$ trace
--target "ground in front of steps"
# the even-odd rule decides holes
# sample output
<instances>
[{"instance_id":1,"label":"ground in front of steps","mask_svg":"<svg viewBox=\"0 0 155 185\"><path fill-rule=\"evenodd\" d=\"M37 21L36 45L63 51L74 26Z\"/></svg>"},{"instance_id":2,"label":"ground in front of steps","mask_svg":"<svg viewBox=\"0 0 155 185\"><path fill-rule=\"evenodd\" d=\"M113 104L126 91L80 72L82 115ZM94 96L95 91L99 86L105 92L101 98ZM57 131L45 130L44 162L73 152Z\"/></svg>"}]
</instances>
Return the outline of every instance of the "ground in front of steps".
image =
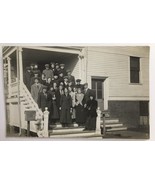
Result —
<instances>
[{"instance_id":1,"label":"ground in front of steps","mask_svg":"<svg viewBox=\"0 0 155 185\"><path fill-rule=\"evenodd\" d=\"M14 137L17 140L24 140L28 139L39 140L45 139L52 140L84 140L113 140L111 141L120 140L144 140L149 139L149 134L145 132L139 131L129 130L125 130L127 131L119 131L110 133L110 132L105 135L104 137L82 137L66 138L68 137L62 138L64 137L60 135L60 137L54 138L38 138L35 133L32 133L30 137L27 137L26 134L21 136L19 134L17 131L15 131L11 133L8 132L6 138L6 139L11 140L13 140Z\"/></svg>"}]
</instances>

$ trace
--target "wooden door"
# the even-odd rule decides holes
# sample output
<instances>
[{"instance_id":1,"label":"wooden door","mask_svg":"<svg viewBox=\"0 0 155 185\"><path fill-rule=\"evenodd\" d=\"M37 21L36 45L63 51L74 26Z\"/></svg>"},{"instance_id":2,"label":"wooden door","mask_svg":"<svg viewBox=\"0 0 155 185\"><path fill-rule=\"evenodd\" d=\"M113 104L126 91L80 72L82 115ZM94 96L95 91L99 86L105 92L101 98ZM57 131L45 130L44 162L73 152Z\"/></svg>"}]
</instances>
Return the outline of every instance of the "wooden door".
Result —
<instances>
[{"instance_id":1,"label":"wooden door","mask_svg":"<svg viewBox=\"0 0 155 185\"><path fill-rule=\"evenodd\" d=\"M104 79L98 79L94 78L96 79L92 79L92 90L94 91L96 99L98 102L98 108L99 106L102 112L104 109Z\"/></svg>"}]
</instances>

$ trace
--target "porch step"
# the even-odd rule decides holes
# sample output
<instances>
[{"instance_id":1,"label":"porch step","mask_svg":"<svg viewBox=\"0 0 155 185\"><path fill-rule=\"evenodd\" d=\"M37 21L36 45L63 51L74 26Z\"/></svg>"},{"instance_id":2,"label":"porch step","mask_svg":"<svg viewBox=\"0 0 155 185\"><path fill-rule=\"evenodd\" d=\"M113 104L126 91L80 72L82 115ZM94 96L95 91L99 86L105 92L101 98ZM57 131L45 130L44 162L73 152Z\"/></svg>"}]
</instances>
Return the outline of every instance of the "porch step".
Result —
<instances>
[{"instance_id":1,"label":"porch step","mask_svg":"<svg viewBox=\"0 0 155 185\"><path fill-rule=\"evenodd\" d=\"M119 119L105 119L105 123L107 124L111 123L109 124L114 123L119 123ZM103 123L103 120L101 120L101 123Z\"/></svg>"},{"instance_id":2,"label":"porch step","mask_svg":"<svg viewBox=\"0 0 155 185\"><path fill-rule=\"evenodd\" d=\"M107 132L116 131L123 131L127 130L127 127L120 127L116 128L111 128L106 130Z\"/></svg>"},{"instance_id":3,"label":"porch step","mask_svg":"<svg viewBox=\"0 0 155 185\"><path fill-rule=\"evenodd\" d=\"M56 128L52 130L49 131L50 134L55 135L59 135L74 134L78 134L82 132L82 133L86 133L89 131L85 132L87 131L83 131L84 127L78 128L72 127L62 128L64 127L60 128Z\"/></svg>"},{"instance_id":4,"label":"porch step","mask_svg":"<svg viewBox=\"0 0 155 185\"><path fill-rule=\"evenodd\" d=\"M122 127L123 125L123 123L120 123L116 124L106 124L105 127ZM101 125L102 127L104 126L102 125Z\"/></svg>"},{"instance_id":5,"label":"porch step","mask_svg":"<svg viewBox=\"0 0 155 185\"><path fill-rule=\"evenodd\" d=\"M88 131L90 132L84 132L84 131L80 133L67 134L57 135L52 135L54 134L50 135L50 138L55 138L55 139L59 138L59 139L63 138L67 138L65 139L70 138L81 138L79 139L84 138L102 138L101 134L96 134L93 130L92 132Z\"/></svg>"}]
</instances>

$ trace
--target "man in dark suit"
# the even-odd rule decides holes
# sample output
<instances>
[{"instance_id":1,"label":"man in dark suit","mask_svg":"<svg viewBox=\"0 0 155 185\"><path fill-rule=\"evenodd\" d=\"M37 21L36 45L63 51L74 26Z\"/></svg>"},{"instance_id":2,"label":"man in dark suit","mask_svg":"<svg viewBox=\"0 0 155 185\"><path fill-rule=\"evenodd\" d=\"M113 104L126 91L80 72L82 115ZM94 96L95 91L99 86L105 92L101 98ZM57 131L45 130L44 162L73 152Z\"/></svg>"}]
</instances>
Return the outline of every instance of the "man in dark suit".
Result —
<instances>
[{"instance_id":1,"label":"man in dark suit","mask_svg":"<svg viewBox=\"0 0 155 185\"><path fill-rule=\"evenodd\" d=\"M88 88L88 83L85 83L84 86L84 102L86 105L90 97L90 95L92 92L92 90Z\"/></svg>"},{"instance_id":2,"label":"man in dark suit","mask_svg":"<svg viewBox=\"0 0 155 185\"><path fill-rule=\"evenodd\" d=\"M38 97L38 104L39 108L43 111L45 111L45 107L49 106L48 105L47 96L47 87L45 86L42 87L42 92L39 92Z\"/></svg>"}]
</instances>

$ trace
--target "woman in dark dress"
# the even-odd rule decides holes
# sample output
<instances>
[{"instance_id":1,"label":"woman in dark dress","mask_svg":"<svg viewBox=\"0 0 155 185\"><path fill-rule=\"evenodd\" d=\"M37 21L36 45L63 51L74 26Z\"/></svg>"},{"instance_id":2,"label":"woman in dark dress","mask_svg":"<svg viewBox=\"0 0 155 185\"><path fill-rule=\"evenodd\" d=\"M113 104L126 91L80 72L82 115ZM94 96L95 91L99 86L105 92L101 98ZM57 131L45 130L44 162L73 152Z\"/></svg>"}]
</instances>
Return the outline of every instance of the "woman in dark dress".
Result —
<instances>
[{"instance_id":1,"label":"woman in dark dress","mask_svg":"<svg viewBox=\"0 0 155 185\"><path fill-rule=\"evenodd\" d=\"M59 111L57 106L55 93L53 89L53 87L51 87L49 92L48 95L48 109L50 113L49 116L49 123L52 125L56 125L54 124L58 121L56 120L59 120Z\"/></svg>"},{"instance_id":2,"label":"woman in dark dress","mask_svg":"<svg viewBox=\"0 0 155 185\"><path fill-rule=\"evenodd\" d=\"M60 102L60 108L61 112L60 119L60 123L61 123L63 127L65 127L70 126L68 125L72 123L71 112L72 114L72 100L71 96L70 96L67 88L64 89L64 93L61 97Z\"/></svg>"},{"instance_id":3,"label":"woman in dark dress","mask_svg":"<svg viewBox=\"0 0 155 185\"><path fill-rule=\"evenodd\" d=\"M90 95L90 99L88 101L86 106L87 112L87 118L85 128L84 130L95 130L96 128L96 122L97 112L96 112L98 105L97 100L96 102L94 94L91 93Z\"/></svg>"}]
</instances>

